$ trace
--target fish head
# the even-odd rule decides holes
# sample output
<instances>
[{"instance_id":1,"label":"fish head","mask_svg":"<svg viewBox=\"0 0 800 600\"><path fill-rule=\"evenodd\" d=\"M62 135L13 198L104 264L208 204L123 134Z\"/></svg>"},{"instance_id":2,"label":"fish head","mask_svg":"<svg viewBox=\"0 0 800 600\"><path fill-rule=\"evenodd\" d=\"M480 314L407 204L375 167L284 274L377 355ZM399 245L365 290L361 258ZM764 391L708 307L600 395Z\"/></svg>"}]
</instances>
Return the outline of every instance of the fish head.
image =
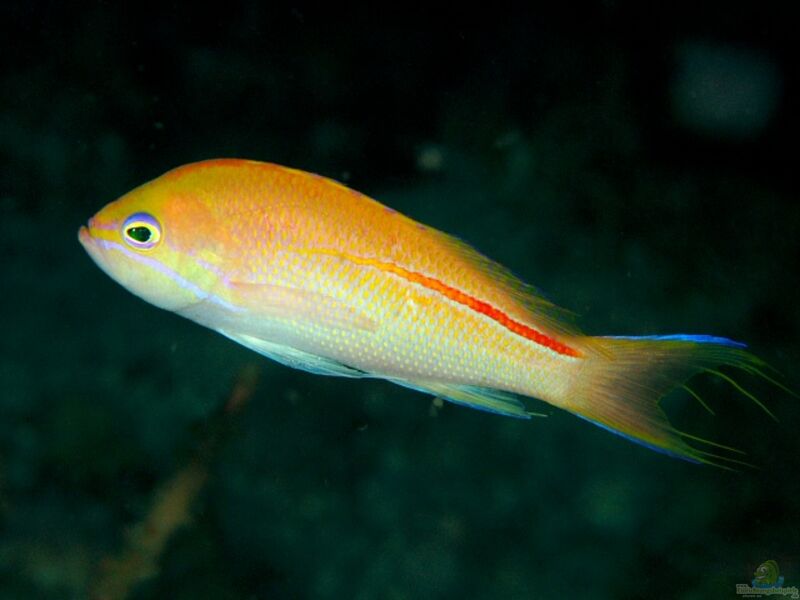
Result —
<instances>
[{"instance_id":1,"label":"fish head","mask_svg":"<svg viewBox=\"0 0 800 600\"><path fill-rule=\"evenodd\" d=\"M219 271L217 267L217 226L216 219L201 192L165 175L133 190L102 208L79 230L78 239L93 260L104 272L131 292L149 302L164 309L177 311L201 302L211 294L219 279Z\"/></svg>"}]
</instances>

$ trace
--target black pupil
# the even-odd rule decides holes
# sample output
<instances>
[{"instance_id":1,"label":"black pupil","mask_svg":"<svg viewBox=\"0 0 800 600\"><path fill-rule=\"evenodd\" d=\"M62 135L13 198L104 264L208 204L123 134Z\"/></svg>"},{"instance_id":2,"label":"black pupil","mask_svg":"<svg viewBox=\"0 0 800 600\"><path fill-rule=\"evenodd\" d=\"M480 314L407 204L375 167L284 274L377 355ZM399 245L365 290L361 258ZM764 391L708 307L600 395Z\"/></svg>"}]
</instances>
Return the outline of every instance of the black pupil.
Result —
<instances>
[{"instance_id":1,"label":"black pupil","mask_svg":"<svg viewBox=\"0 0 800 600\"><path fill-rule=\"evenodd\" d=\"M152 238L152 234L151 230L147 227L143 226L136 226L134 227L130 227L127 231L128 236L134 240L140 243L144 243L148 242Z\"/></svg>"}]
</instances>

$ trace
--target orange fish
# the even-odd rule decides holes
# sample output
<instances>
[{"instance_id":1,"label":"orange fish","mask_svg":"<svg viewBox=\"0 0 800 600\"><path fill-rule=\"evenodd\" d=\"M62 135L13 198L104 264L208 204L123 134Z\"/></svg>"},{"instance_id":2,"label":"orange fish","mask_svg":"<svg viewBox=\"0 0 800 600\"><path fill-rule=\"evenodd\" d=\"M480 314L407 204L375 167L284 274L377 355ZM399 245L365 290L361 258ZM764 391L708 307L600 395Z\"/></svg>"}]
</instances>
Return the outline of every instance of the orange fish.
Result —
<instances>
[{"instance_id":1,"label":"orange fish","mask_svg":"<svg viewBox=\"0 0 800 600\"><path fill-rule=\"evenodd\" d=\"M531 418L520 396L535 397L650 448L691 461L713 463L714 458L729 460L691 445L698 442L733 451L674 429L658 405L659 398L703 370L724 378L771 413L717 367L727 366L765 377L762 362L743 349L745 345L724 338L701 335L679 335L632 338L588 337L566 321L562 312L500 266L457 239L426 226L330 179L278 165L238 159L217 159L181 166L139 187L103 208L79 231L79 239L92 258L107 274L144 300L198 322L276 361L315 373L351 377L377 377L457 403L513 417Z\"/></svg>"}]
</instances>

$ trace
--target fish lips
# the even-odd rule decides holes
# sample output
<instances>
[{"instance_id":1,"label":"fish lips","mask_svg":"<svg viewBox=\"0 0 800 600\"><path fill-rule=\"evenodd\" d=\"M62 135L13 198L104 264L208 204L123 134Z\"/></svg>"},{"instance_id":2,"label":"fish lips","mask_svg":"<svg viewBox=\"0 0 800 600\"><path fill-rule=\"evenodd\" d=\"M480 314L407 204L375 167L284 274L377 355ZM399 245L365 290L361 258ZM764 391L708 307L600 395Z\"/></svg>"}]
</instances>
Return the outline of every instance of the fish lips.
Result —
<instances>
[{"instance_id":1,"label":"fish lips","mask_svg":"<svg viewBox=\"0 0 800 600\"><path fill-rule=\"evenodd\" d=\"M94 262L96 263L98 267L113 279L117 279L108 267L108 260L106 256L107 250L106 245L100 240L92 235L92 224L90 220L89 226L81 226L78 232L78 240Z\"/></svg>"}]
</instances>

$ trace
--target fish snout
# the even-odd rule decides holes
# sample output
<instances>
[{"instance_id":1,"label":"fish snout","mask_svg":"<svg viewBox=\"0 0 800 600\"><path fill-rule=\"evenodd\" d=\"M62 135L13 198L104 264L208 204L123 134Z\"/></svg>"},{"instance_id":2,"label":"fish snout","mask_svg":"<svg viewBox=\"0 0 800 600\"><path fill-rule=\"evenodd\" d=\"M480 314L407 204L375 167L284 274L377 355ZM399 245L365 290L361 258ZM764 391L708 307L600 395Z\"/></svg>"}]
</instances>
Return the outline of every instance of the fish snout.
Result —
<instances>
[{"instance_id":1,"label":"fish snout","mask_svg":"<svg viewBox=\"0 0 800 600\"><path fill-rule=\"evenodd\" d=\"M97 239L94 233L99 229L103 229L96 215L88 219L87 224L80 227L78 233L78 238L82 245L86 246L87 243L95 242Z\"/></svg>"},{"instance_id":2,"label":"fish snout","mask_svg":"<svg viewBox=\"0 0 800 600\"><path fill-rule=\"evenodd\" d=\"M90 220L88 224L80 227L78 233L78 239L82 247L92 259L97 264L104 270L106 270L103 245L102 240L98 239L93 233L93 220Z\"/></svg>"},{"instance_id":3,"label":"fish snout","mask_svg":"<svg viewBox=\"0 0 800 600\"><path fill-rule=\"evenodd\" d=\"M84 247L93 240L89 229L85 226L81 226L78 232L78 238L80 242ZM90 224L91 227L91 221Z\"/></svg>"}]
</instances>

